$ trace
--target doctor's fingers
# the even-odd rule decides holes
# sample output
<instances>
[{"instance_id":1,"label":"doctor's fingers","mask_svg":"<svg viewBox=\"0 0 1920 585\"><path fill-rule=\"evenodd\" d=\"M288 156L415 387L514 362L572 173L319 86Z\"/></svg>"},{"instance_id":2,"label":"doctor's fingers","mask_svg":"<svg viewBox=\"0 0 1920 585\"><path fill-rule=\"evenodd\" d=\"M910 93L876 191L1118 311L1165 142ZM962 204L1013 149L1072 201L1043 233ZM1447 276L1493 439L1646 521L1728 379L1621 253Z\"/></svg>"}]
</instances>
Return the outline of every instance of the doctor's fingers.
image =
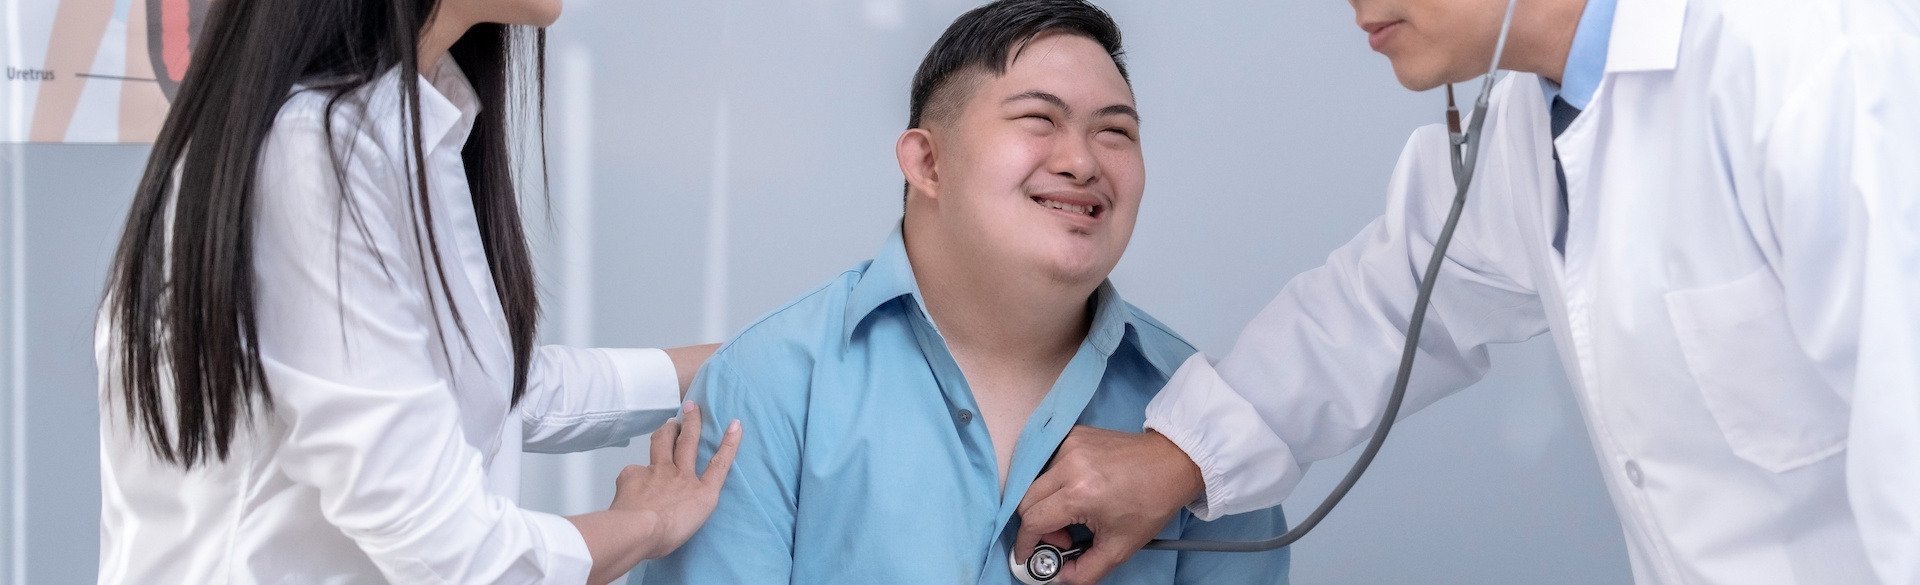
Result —
<instances>
[{"instance_id":1,"label":"doctor's fingers","mask_svg":"<svg viewBox=\"0 0 1920 585\"><path fill-rule=\"evenodd\" d=\"M1017 511L1020 517L1020 528L1016 535L1014 546L1018 559L1024 562L1034 549L1046 536L1060 532L1071 524L1088 524L1086 517L1076 501L1072 500L1064 491L1057 490L1051 495L1035 500L1024 500Z\"/></svg>"},{"instance_id":2,"label":"doctor's fingers","mask_svg":"<svg viewBox=\"0 0 1920 585\"><path fill-rule=\"evenodd\" d=\"M1061 530L1072 524L1087 524L1089 514L1098 512L1095 506L1106 497L1100 493L1106 483L1101 477L1098 466L1091 461L1085 437L1090 433L1096 435L1104 429L1076 426L1063 441L1043 472L1029 487L1016 509L1021 518L1021 528L1016 535L1015 548L1024 557L1048 534Z\"/></svg>"},{"instance_id":3,"label":"doctor's fingers","mask_svg":"<svg viewBox=\"0 0 1920 585\"><path fill-rule=\"evenodd\" d=\"M1064 501L1047 503L1043 509L1042 504L1056 498L1065 484L1064 473L1053 469L1048 469L1034 480L1015 510L1021 521L1013 548L1023 562L1044 536L1060 531L1073 522L1071 516L1064 513Z\"/></svg>"},{"instance_id":4,"label":"doctor's fingers","mask_svg":"<svg viewBox=\"0 0 1920 585\"><path fill-rule=\"evenodd\" d=\"M693 474L697 471L696 460L701 434L702 420L698 406L691 402L685 402L683 406L680 418L682 422L676 442L673 464L683 473Z\"/></svg>"},{"instance_id":5,"label":"doctor's fingers","mask_svg":"<svg viewBox=\"0 0 1920 585\"><path fill-rule=\"evenodd\" d=\"M1072 489L1063 489L1020 512L1020 533L1014 537L1014 549L1020 552L1021 562L1033 553L1033 547L1047 535L1058 535L1058 530L1071 524L1085 524L1092 532L1092 547L1067 563L1059 574L1061 583L1096 583L1147 543L1161 527L1156 526L1150 531L1139 530L1140 522L1131 522L1131 518L1122 522L1108 522L1090 515L1099 513L1095 508L1079 508L1071 498Z\"/></svg>"},{"instance_id":6,"label":"doctor's fingers","mask_svg":"<svg viewBox=\"0 0 1920 585\"><path fill-rule=\"evenodd\" d=\"M1059 579L1068 585L1095 585L1120 564L1125 562L1144 542L1134 545L1119 543L1114 539L1103 540L1096 539L1095 544L1080 556L1067 561L1061 570Z\"/></svg>"},{"instance_id":7,"label":"doctor's fingers","mask_svg":"<svg viewBox=\"0 0 1920 585\"><path fill-rule=\"evenodd\" d=\"M676 418L667 421L654 431L650 439L650 445L649 466L659 470L669 470L675 467L674 455L676 441L680 433L680 420Z\"/></svg>"},{"instance_id":8,"label":"doctor's fingers","mask_svg":"<svg viewBox=\"0 0 1920 585\"><path fill-rule=\"evenodd\" d=\"M735 459L742 440L743 430L740 422L736 419L731 421L720 445L713 456L700 480L711 489L717 491L723 484Z\"/></svg>"}]
</instances>

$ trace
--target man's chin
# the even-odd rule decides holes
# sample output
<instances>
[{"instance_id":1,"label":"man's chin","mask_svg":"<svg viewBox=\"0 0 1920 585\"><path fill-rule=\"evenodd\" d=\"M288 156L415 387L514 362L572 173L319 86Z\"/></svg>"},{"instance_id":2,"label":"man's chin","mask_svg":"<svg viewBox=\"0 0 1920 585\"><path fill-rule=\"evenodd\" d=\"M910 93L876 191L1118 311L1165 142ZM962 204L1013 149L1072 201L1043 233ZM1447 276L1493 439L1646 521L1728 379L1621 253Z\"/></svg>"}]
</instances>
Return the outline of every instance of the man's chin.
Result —
<instances>
[{"instance_id":1,"label":"man's chin","mask_svg":"<svg viewBox=\"0 0 1920 585\"><path fill-rule=\"evenodd\" d=\"M1397 81L1408 90L1420 92L1436 88L1447 83L1445 77L1431 72L1412 67L1403 67L1395 66L1394 70Z\"/></svg>"},{"instance_id":2,"label":"man's chin","mask_svg":"<svg viewBox=\"0 0 1920 585\"><path fill-rule=\"evenodd\" d=\"M1074 258L1054 258L1044 263L1042 269L1053 282L1068 286L1092 287L1107 279L1116 263L1095 257L1076 257Z\"/></svg>"}]
</instances>

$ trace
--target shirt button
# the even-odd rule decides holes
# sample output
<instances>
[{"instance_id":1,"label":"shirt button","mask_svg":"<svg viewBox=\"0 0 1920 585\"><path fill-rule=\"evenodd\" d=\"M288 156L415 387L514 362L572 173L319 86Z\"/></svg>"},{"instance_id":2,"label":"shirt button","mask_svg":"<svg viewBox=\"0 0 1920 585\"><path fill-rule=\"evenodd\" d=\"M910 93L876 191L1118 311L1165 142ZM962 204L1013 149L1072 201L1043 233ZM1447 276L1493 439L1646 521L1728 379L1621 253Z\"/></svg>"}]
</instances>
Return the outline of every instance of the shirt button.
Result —
<instances>
[{"instance_id":1,"label":"shirt button","mask_svg":"<svg viewBox=\"0 0 1920 585\"><path fill-rule=\"evenodd\" d=\"M1640 488L1643 484L1643 473L1641 467L1634 461L1629 460L1624 467L1627 478L1632 485Z\"/></svg>"},{"instance_id":2,"label":"shirt button","mask_svg":"<svg viewBox=\"0 0 1920 585\"><path fill-rule=\"evenodd\" d=\"M975 415L969 409L962 409L957 412L956 417L960 424L969 424Z\"/></svg>"}]
</instances>

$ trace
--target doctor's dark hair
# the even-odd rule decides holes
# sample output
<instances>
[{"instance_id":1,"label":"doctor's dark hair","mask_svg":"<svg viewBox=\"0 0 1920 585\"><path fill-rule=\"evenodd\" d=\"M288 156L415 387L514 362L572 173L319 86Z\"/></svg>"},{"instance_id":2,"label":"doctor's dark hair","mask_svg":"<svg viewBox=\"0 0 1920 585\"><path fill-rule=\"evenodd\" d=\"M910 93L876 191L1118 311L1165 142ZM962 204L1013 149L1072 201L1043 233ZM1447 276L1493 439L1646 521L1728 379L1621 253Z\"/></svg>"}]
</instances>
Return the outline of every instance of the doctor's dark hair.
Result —
<instances>
[{"instance_id":1,"label":"doctor's dark hair","mask_svg":"<svg viewBox=\"0 0 1920 585\"><path fill-rule=\"evenodd\" d=\"M279 112L297 83L328 96L324 126L332 149L330 164L341 195L341 210L332 217L339 237L373 238L351 196L332 120L342 101L392 72L405 82L420 78L418 44L439 0L217 0L211 3L191 49L191 63L145 165L111 267L101 313L113 326L110 359L124 375L117 381L128 422L162 460L186 468L227 458L239 424L259 408L271 409L274 403L261 362L256 311L252 241L258 156ZM507 124L510 106L544 108L544 32L484 23L467 30L447 55L467 74L481 105L461 154L488 266L505 315L514 359L512 399L516 404L524 391L538 310L530 258L515 191ZM418 278L430 290L429 303L447 302L460 339L470 342L464 321L454 306L434 226L428 188L424 157L419 83L402 82L400 121L410 145L401 156L408 183L407 205L417 228L410 230L421 273L388 272L390 279ZM434 320L447 353L445 326Z\"/></svg>"},{"instance_id":2,"label":"doctor's dark hair","mask_svg":"<svg viewBox=\"0 0 1920 585\"><path fill-rule=\"evenodd\" d=\"M912 82L908 128L922 128L929 119L938 122L957 114L967 92L955 92L957 77L971 71L982 71L997 76L1002 75L1027 42L1046 33L1061 32L1085 37L1098 43L1111 57L1123 79L1127 79L1121 35L1117 25L1103 9L1081 0L1001 0L975 8L955 20L929 50L915 74Z\"/></svg>"}]
</instances>

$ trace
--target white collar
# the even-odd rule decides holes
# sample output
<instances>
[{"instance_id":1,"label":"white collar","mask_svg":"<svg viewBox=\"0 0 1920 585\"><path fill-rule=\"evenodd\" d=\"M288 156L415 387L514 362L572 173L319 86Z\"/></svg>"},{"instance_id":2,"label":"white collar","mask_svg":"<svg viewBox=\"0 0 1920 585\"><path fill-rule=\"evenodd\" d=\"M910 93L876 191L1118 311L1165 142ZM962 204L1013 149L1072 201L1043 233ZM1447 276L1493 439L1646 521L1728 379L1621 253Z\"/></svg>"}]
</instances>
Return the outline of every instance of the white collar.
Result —
<instances>
[{"instance_id":1,"label":"white collar","mask_svg":"<svg viewBox=\"0 0 1920 585\"><path fill-rule=\"evenodd\" d=\"M421 71L420 88L422 145L426 147L450 144L456 148L464 145L481 108L479 97L468 79L451 56L443 56L431 70Z\"/></svg>"},{"instance_id":2,"label":"white collar","mask_svg":"<svg viewBox=\"0 0 1920 585\"><path fill-rule=\"evenodd\" d=\"M1616 6L1606 65L1607 73L1631 71L1664 71L1676 68L1686 9L1687 0L1619 0Z\"/></svg>"}]
</instances>

